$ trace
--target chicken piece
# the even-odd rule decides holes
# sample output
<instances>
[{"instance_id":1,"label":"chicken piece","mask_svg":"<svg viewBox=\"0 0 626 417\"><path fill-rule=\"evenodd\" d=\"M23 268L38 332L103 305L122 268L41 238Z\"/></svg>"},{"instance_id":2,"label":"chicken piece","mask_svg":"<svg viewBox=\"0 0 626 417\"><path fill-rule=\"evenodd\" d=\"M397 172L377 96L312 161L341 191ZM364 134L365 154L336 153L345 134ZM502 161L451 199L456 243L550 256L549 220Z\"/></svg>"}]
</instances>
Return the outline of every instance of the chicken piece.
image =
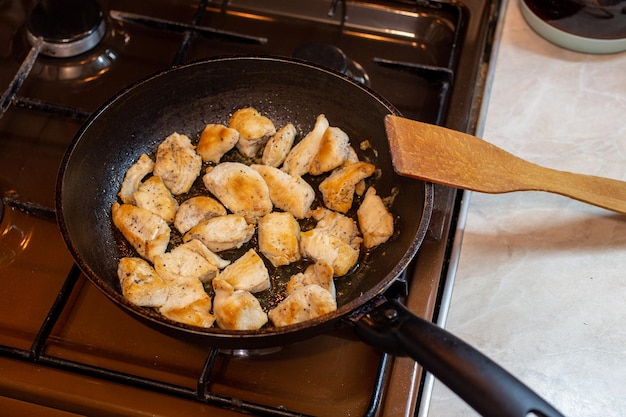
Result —
<instances>
[{"instance_id":1,"label":"chicken piece","mask_svg":"<svg viewBox=\"0 0 626 417\"><path fill-rule=\"evenodd\" d=\"M251 165L251 168L258 172L262 177L268 186L270 198L274 206L282 210L289 212L296 218L301 219L307 217L311 206L315 199L315 190L305 180L298 176L291 175L277 168L265 165Z\"/></svg>"},{"instance_id":2,"label":"chicken piece","mask_svg":"<svg viewBox=\"0 0 626 417\"><path fill-rule=\"evenodd\" d=\"M218 255L209 249L200 241L196 239L193 239L180 246L185 246L186 248L199 254L221 270L223 269L231 263L231 261L222 258Z\"/></svg>"},{"instance_id":3,"label":"chicken piece","mask_svg":"<svg viewBox=\"0 0 626 417\"><path fill-rule=\"evenodd\" d=\"M230 128L220 124L207 124L202 132L197 146L196 151L201 157L203 161L208 162L218 163L224 154L234 148L239 139L239 133L236 129Z\"/></svg>"},{"instance_id":4,"label":"chicken piece","mask_svg":"<svg viewBox=\"0 0 626 417\"><path fill-rule=\"evenodd\" d=\"M219 270L224 268L230 263L212 252L198 240L193 240L178 246L165 254L155 257L154 262L155 269L160 276L170 282L176 281L182 278L194 278L199 280L204 283L210 282L219 272Z\"/></svg>"},{"instance_id":5,"label":"chicken piece","mask_svg":"<svg viewBox=\"0 0 626 417\"><path fill-rule=\"evenodd\" d=\"M273 325L279 327L298 323L324 315L336 310L337 306L335 299L330 292L315 284L310 284L298 289L292 293L267 314Z\"/></svg>"},{"instance_id":6,"label":"chicken piece","mask_svg":"<svg viewBox=\"0 0 626 417\"><path fill-rule=\"evenodd\" d=\"M249 107L237 110L231 117L229 121L229 127L235 129L239 132L239 139L236 146L240 153L247 157L253 157L276 131L274 124L270 119L262 115L254 108Z\"/></svg>"},{"instance_id":7,"label":"chicken piece","mask_svg":"<svg viewBox=\"0 0 626 417\"><path fill-rule=\"evenodd\" d=\"M248 222L255 223L259 218L272 211L273 206L267 184L259 173L247 165L236 162L223 162L208 170L203 177L203 181L207 189L232 213L244 216Z\"/></svg>"},{"instance_id":8,"label":"chicken piece","mask_svg":"<svg viewBox=\"0 0 626 417\"><path fill-rule=\"evenodd\" d=\"M230 330L255 330L260 328L268 322L267 314L263 310L257 298L247 291L234 289L232 285L222 279L214 279L213 284L215 292L214 303L214 312L218 327Z\"/></svg>"},{"instance_id":9,"label":"chicken piece","mask_svg":"<svg viewBox=\"0 0 626 417\"><path fill-rule=\"evenodd\" d=\"M183 241L186 242L196 239L203 243L207 248L214 252L219 252L227 250L239 248L250 240L254 234L255 230L254 225L248 224L243 216L232 214L212 218L201 222L188 231L183 237Z\"/></svg>"},{"instance_id":10,"label":"chicken piece","mask_svg":"<svg viewBox=\"0 0 626 417\"><path fill-rule=\"evenodd\" d=\"M118 194L123 203L131 204L135 204L133 194L138 188L143 178L153 171L154 163L148 155L142 154L138 160L128 169L126 173Z\"/></svg>"},{"instance_id":11,"label":"chicken piece","mask_svg":"<svg viewBox=\"0 0 626 417\"><path fill-rule=\"evenodd\" d=\"M329 122L323 114L317 117L316 122L312 130L299 142L291 149L284 162L282 169L286 172L292 175L302 176L307 173L313 160L319 151L324 133L329 126Z\"/></svg>"},{"instance_id":12,"label":"chicken piece","mask_svg":"<svg viewBox=\"0 0 626 417\"><path fill-rule=\"evenodd\" d=\"M319 190L321 191L324 202L327 208L342 213L347 213L351 208L354 197L356 185L362 180L372 175L375 170L375 165L363 162L359 162L350 164L334 170L325 180L320 183Z\"/></svg>"},{"instance_id":13,"label":"chicken piece","mask_svg":"<svg viewBox=\"0 0 626 417\"><path fill-rule=\"evenodd\" d=\"M169 293L166 302L159 308L159 312L164 316L175 321L199 327L211 327L215 321L215 316L210 313L212 306L211 298L205 291L203 285L198 279L186 278L178 281L169 283Z\"/></svg>"},{"instance_id":14,"label":"chicken piece","mask_svg":"<svg viewBox=\"0 0 626 417\"><path fill-rule=\"evenodd\" d=\"M147 307L159 307L164 304L168 296L169 289L167 283L161 278L147 261L141 258L135 257L124 257L119 260L117 272L124 298L136 305Z\"/></svg>"},{"instance_id":15,"label":"chicken piece","mask_svg":"<svg viewBox=\"0 0 626 417\"><path fill-rule=\"evenodd\" d=\"M292 147L297 134L297 130L293 124L289 123L277 131L276 134L271 137L266 144L262 156L262 164L274 167L279 167L284 161Z\"/></svg>"},{"instance_id":16,"label":"chicken piece","mask_svg":"<svg viewBox=\"0 0 626 417\"><path fill-rule=\"evenodd\" d=\"M181 234L184 234L202 221L215 217L222 216L227 214L225 207L218 201L208 196L196 196L188 199L180 204L175 216L174 225Z\"/></svg>"},{"instance_id":17,"label":"chicken piece","mask_svg":"<svg viewBox=\"0 0 626 417\"><path fill-rule=\"evenodd\" d=\"M188 192L196 179L200 173L202 165L202 159L196 152L188 136L174 133L169 136L158 146L155 165L153 171L154 175L159 176L174 195L178 195Z\"/></svg>"},{"instance_id":18,"label":"chicken piece","mask_svg":"<svg viewBox=\"0 0 626 417\"><path fill-rule=\"evenodd\" d=\"M152 262L156 256L161 255L165 252L169 243L171 231L165 220L145 209L129 204L120 204L116 202L112 206L112 219L114 224L121 232L125 238L135 249L140 256Z\"/></svg>"},{"instance_id":19,"label":"chicken piece","mask_svg":"<svg viewBox=\"0 0 626 417\"><path fill-rule=\"evenodd\" d=\"M333 276L333 268L329 264L322 260L320 260L311 265L308 266L305 271L291 276L286 288L286 292L288 295L307 285L316 284L320 286L331 293L332 297L336 299L336 291Z\"/></svg>"},{"instance_id":20,"label":"chicken piece","mask_svg":"<svg viewBox=\"0 0 626 417\"><path fill-rule=\"evenodd\" d=\"M348 243L338 237L333 235L329 230L324 229L315 228L301 233L300 246L301 254L306 258L312 259L315 261L324 261L332 266L335 276L342 276L348 273L357 263L360 251L354 248Z\"/></svg>"},{"instance_id":21,"label":"chicken piece","mask_svg":"<svg viewBox=\"0 0 626 417\"><path fill-rule=\"evenodd\" d=\"M276 267L290 264L301 259L299 248L300 230L299 224L291 213L287 212L271 212L260 219L258 223L258 241L259 251Z\"/></svg>"},{"instance_id":22,"label":"chicken piece","mask_svg":"<svg viewBox=\"0 0 626 417\"><path fill-rule=\"evenodd\" d=\"M142 183L133 195L135 202L138 207L144 208L159 216L169 224L173 223L178 207L178 203L165 185L160 177L152 176Z\"/></svg>"},{"instance_id":23,"label":"chicken piece","mask_svg":"<svg viewBox=\"0 0 626 417\"><path fill-rule=\"evenodd\" d=\"M227 282L236 289L248 291L254 293L266 290L270 287L270 282L269 273L262 259L254 249L250 249L243 255L222 271L219 276L219 279Z\"/></svg>"},{"instance_id":24,"label":"chicken piece","mask_svg":"<svg viewBox=\"0 0 626 417\"><path fill-rule=\"evenodd\" d=\"M348 136L342 129L335 127L328 127L324 134L318 152L312 161L308 172L313 175L319 175L332 170L344 164L350 155L350 145Z\"/></svg>"},{"instance_id":25,"label":"chicken piece","mask_svg":"<svg viewBox=\"0 0 626 417\"><path fill-rule=\"evenodd\" d=\"M332 235L341 239L352 247L358 250L362 240L357 223L352 218L337 212L321 207L311 212L313 218L318 221L315 228L326 230Z\"/></svg>"},{"instance_id":26,"label":"chicken piece","mask_svg":"<svg viewBox=\"0 0 626 417\"><path fill-rule=\"evenodd\" d=\"M363 200L357 211L357 217L360 228L363 235L363 241L365 248L369 249L386 242L394 234L394 221L393 216L388 210L382 199L376 194L376 190L371 186L367 191Z\"/></svg>"}]
</instances>

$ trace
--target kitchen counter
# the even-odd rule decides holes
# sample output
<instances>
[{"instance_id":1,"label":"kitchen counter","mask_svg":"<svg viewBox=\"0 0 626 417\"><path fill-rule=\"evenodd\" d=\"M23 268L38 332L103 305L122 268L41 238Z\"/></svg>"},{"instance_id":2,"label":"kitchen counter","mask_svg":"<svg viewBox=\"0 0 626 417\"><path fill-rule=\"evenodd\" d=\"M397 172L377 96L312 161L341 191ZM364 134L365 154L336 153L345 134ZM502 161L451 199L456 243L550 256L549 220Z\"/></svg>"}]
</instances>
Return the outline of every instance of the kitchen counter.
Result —
<instances>
[{"instance_id":1,"label":"kitchen counter","mask_svg":"<svg viewBox=\"0 0 626 417\"><path fill-rule=\"evenodd\" d=\"M538 192L518 192L504 195L466 194L457 243L458 260L445 327L492 358L570 417L626 417L626 217L560 196ZM548 42L535 33L521 16L517 0L510 0L506 8L488 106L481 119L481 137L531 162L557 169L626 180L626 53L607 55L587 55L563 49ZM477 414L437 380L433 386L429 417L473 416Z\"/></svg>"}]
</instances>

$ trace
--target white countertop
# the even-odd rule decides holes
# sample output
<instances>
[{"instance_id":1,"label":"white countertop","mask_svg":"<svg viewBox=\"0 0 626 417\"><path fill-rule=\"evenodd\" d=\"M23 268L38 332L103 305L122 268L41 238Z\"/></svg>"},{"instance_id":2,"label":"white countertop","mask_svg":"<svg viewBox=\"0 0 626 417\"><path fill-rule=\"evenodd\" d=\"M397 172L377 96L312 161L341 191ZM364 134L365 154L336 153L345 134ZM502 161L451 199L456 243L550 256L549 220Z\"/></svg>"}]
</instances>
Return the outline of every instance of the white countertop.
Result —
<instances>
[{"instance_id":1,"label":"white countertop","mask_svg":"<svg viewBox=\"0 0 626 417\"><path fill-rule=\"evenodd\" d=\"M569 417L626 417L626 217L560 196L537 192L519 192L500 195L470 193L467 213L446 328L479 349L520 379ZM551 168L626 180L626 53L610 55L587 55L563 49L549 43L530 29L521 15L517 0L510 0L506 12L488 107L485 117L483 138L525 159ZM433 417L476 416L475 412L438 381L434 383L429 415Z\"/></svg>"}]
</instances>

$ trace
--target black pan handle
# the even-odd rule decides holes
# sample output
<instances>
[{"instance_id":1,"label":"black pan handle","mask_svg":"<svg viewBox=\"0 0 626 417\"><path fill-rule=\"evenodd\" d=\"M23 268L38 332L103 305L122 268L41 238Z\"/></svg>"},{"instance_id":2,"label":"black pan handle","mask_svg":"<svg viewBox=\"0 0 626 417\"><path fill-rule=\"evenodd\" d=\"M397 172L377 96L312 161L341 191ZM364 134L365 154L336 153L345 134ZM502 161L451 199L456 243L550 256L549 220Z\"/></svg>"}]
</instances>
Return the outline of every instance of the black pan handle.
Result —
<instances>
[{"instance_id":1,"label":"black pan handle","mask_svg":"<svg viewBox=\"0 0 626 417\"><path fill-rule=\"evenodd\" d=\"M523 383L486 356L460 339L441 328L414 315L399 302L382 297L373 310L356 319L355 331L361 339L392 354L412 357L484 417L527 417L531 412L538 416L549 417L564 417L561 413Z\"/></svg>"}]
</instances>

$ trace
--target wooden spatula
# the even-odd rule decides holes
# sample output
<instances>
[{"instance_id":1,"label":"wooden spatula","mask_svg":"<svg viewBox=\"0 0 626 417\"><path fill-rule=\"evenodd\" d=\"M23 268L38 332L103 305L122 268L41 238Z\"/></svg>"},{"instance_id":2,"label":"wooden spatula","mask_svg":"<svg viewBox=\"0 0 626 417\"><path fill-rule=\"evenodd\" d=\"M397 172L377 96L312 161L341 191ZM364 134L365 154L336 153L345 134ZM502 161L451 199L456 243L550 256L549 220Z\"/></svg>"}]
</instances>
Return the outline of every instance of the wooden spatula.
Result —
<instances>
[{"instance_id":1,"label":"wooden spatula","mask_svg":"<svg viewBox=\"0 0 626 417\"><path fill-rule=\"evenodd\" d=\"M581 201L621 213L626 213L626 182L604 178L561 171L543 167L517 157L493 145L474 136L453 130L388 114L385 119L385 126L390 145L393 165L398 174L458 188L488 193L502 193L533 190L560 194Z\"/></svg>"}]
</instances>

